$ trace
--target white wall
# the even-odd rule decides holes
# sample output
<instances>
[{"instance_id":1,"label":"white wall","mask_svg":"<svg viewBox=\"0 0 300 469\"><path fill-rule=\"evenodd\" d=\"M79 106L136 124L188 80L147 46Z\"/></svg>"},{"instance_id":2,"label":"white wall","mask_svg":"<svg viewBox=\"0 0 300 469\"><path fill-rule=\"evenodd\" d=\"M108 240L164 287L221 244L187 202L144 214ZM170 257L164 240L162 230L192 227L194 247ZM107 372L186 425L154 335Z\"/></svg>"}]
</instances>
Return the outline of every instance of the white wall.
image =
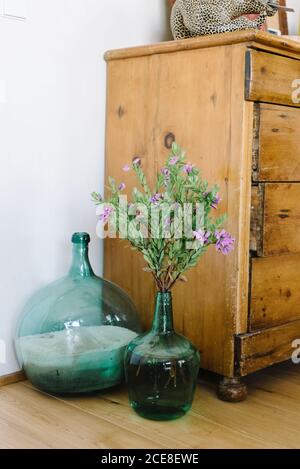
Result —
<instances>
[{"instance_id":1,"label":"white wall","mask_svg":"<svg viewBox=\"0 0 300 469\"><path fill-rule=\"evenodd\" d=\"M70 236L75 230L89 231L92 235L91 259L96 271L100 271L100 260L99 243L95 235L96 220L93 205L90 200L90 192L102 186L105 95L105 64L101 57L106 49L160 41L164 39L167 22L165 16L165 0L17 0L27 4L28 19L24 21L0 18L0 283L0 351L3 339L7 347L7 359L5 364L0 364L0 375L16 371L18 367L13 350L12 338L16 319L24 303L35 290L66 272L70 259Z\"/></svg>"},{"instance_id":2,"label":"white wall","mask_svg":"<svg viewBox=\"0 0 300 469\"><path fill-rule=\"evenodd\" d=\"M295 12L296 13L288 13L289 30L289 34L293 35L297 35L299 34L300 22L300 0L287 0L286 3L288 7L294 8Z\"/></svg>"}]
</instances>

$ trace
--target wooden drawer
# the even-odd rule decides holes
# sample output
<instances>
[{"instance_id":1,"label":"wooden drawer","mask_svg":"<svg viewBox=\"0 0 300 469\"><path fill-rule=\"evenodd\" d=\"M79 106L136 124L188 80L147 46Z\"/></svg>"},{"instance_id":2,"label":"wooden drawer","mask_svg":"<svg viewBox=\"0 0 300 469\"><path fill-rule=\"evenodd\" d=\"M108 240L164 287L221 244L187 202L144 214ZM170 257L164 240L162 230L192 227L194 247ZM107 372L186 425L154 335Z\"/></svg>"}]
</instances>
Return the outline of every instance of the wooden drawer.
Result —
<instances>
[{"instance_id":1,"label":"wooden drawer","mask_svg":"<svg viewBox=\"0 0 300 469\"><path fill-rule=\"evenodd\" d=\"M300 183L265 183L252 188L251 232L251 239L250 250L255 251L257 255L264 257L292 253L300 253Z\"/></svg>"},{"instance_id":2,"label":"wooden drawer","mask_svg":"<svg viewBox=\"0 0 300 469\"><path fill-rule=\"evenodd\" d=\"M277 363L290 359L294 351L293 342L300 338L300 320L256 332L236 336L237 362L238 372L243 376Z\"/></svg>"},{"instance_id":3,"label":"wooden drawer","mask_svg":"<svg viewBox=\"0 0 300 469\"><path fill-rule=\"evenodd\" d=\"M245 96L247 100L279 104L291 106L300 107L300 103L298 103L293 98L297 97L297 85L296 80L300 80L300 60L289 58L256 50L248 50L246 53L246 85Z\"/></svg>"},{"instance_id":4,"label":"wooden drawer","mask_svg":"<svg viewBox=\"0 0 300 469\"><path fill-rule=\"evenodd\" d=\"M252 258L251 281L250 308L250 331L259 330L290 322L300 318L300 254L281 256L266 258Z\"/></svg>"},{"instance_id":5,"label":"wooden drawer","mask_svg":"<svg viewBox=\"0 0 300 469\"><path fill-rule=\"evenodd\" d=\"M253 179L256 181L300 181L300 109L283 106L277 106L269 104L255 104L254 137Z\"/></svg>"}]
</instances>

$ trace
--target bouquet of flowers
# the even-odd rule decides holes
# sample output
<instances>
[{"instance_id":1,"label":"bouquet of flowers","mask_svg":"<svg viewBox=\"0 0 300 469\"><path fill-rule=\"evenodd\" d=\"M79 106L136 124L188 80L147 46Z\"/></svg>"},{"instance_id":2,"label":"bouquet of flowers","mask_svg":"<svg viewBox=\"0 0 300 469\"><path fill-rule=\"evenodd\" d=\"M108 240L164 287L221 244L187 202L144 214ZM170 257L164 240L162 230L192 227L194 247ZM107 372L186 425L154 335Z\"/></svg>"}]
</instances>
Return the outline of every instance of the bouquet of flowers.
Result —
<instances>
[{"instance_id":1,"label":"bouquet of flowers","mask_svg":"<svg viewBox=\"0 0 300 469\"><path fill-rule=\"evenodd\" d=\"M132 249L140 252L149 266L143 270L152 274L159 290L164 293L170 291L177 281L186 281L184 273L191 268L196 266L201 256L206 252L210 245L214 245L219 252L225 255L229 254L234 247L235 240L223 227L226 216L213 217L212 213L216 211L221 201L217 186L210 188L197 167L191 163L187 162L185 154L175 142L164 166L160 169L153 188L149 185L139 157L133 158L132 162L123 168L124 174L134 170L139 186L133 189L130 202L125 194L126 182L117 183L113 178L109 177L108 197L104 199L97 193L92 194L93 199L98 206L99 223L103 231L109 225L105 235L116 237L129 241Z\"/></svg>"}]
</instances>

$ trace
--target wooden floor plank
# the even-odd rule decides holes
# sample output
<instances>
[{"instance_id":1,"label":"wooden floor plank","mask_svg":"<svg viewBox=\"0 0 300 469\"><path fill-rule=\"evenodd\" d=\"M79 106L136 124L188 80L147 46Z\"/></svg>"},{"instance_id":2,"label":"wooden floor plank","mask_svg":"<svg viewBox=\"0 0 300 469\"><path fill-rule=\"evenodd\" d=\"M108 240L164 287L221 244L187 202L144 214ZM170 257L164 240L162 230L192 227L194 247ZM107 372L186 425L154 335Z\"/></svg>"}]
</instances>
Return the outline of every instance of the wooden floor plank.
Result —
<instances>
[{"instance_id":1,"label":"wooden floor plank","mask_svg":"<svg viewBox=\"0 0 300 469\"><path fill-rule=\"evenodd\" d=\"M267 446L263 442L251 437L244 436L215 422L211 421L192 412L180 420L171 422L164 422L146 421L135 414L130 408L127 403L126 391L122 389L111 392L105 397L102 393L99 398L91 399L87 397L68 398L67 402L76 408L116 423L125 429L128 428L146 436L156 435L162 443L168 445L169 448L198 448L202 449L209 448L264 448Z\"/></svg>"},{"instance_id":2,"label":"wooden floor plank","mask_svg":"<svg viewBox=\"0 0 300 469\"><path fill-rule=\"evenodd\" d=\"M158 448L165 447L152 439L132 433L129 428L125 431L117 426L106 421L76 409L64 403L18 383L0 389L0 416L10 428L16 431L23 429L24 434L34 438L39 446L43 445L53 448L86 448L90 449L105 448L133 448L137 447ZM0 446L5 439L6 426L0 426ZM13 443L19 448L26 448L26 442L21 438Z\"/></svg>"},{"instance_id":3,"label":"wooden floor plank","mask_svg":"<svg viewBox=\"0 0 300 469\"><path fill-rule=\"evenodd\" d=\"M300 382L295 382L289 379L284 379L281 377L261 373L255 377L255 382L252 382L250 389L250 395L252 400L258 401L263 401L264 405L271 408L281 410L287 413L292 417L292 415L300 417L300 405L299 401L300 391ZM297 426L297 427L299 431L299 426Z\"/></svg>"},{"instance_id":4,"label":"wooden floor plank","mask_svg":"<svg viewBox=\"0 0 300 469\"><path fill-rule=\"evenodd\" d=\"M124 397L127 394L125 389L120 387L117 391L113 389L110 392L111 399L106 399L106 393L94 393L93 397L86 395L87 396L70 397L52 396L52 398L62 402L66 405L74 408L78 411L92 415L92 416L116 425L125 431L129 428L132 433L153 439L166 447L184 448L184 445L172 437L178 436L178 428L171 436L169 432L157 432L153 433L153 426L154 422L147 422L147 426L145 426L145 420L138 417L131 409L128 403L128 399L126 399L126 404L117 402L114 396L116 392L121 392ZM21 384L31 389L34 389L32 385L27 381ZM159 422L158 425L167 425ZM174 422L170 422L171 426Z\"/></svg>"},{"instance_id":5,"label":"wooden floor plank","mask_svg":"<svg viewBox=\"0 0 300 469\"><path fill-rule=\"evenodd\" d=\"M157 422L141 419L129 407L127 392L122 387L89 396L55 398L36 390L27 382L14 384L0 388L0 448L175 448L300 448L300 367L287 362L249 376L246 380L249 385L249 399L241 404L230 404L219 401L215 396L216 378L212 375L201 374L192 411L185 418L172 422Z\"/></svg>"},{"instance_id":6,"label":"wooden floor plank","mask_svg":"<svg viewBox=\"0 0 300 469\"><path fill-rule=\"evenodd\" d=\"M215 389L217 382L214 380L215 376L209 374L209 378L213 378L208 381L205 373L205 380L201 380L197 389L192 411L185 419L189 431L188 433L193 435L193 443L195 448L202 448L231 447L233 440L235 448L283 448L285 446L282 440L275 442L272 438L268 438L268 431L257 432L255 420L251 412L256 411L248 404L249 400L239 404L232 404L219 401L216 396ZM111 393L107 393L107 400L112 399L116 402L126 405L127 397L123 390L114 391L113 397ZM199 433L199 426L202 428L215 428L214 432L210 434L208 429L207 442L204 436ZM247 418L248 412L251 418L251 424L244 426L242 421ZM192 416L197 423L195 429L191 422ZM237 414L237 418L231 421L231 413ZM219 431L222 436L221 441L217 441ZM180 420L176 422L179 431L179 423L184 421ZM212 434L216 441L213 441Z\"/></svg>"},{"instance_id":7,"label":"wooden floor plank","mask_svg":"<svg viewBox=\"0 0 300 469\"><path fill-rule=\"evenodd\" d=\"M288 382L292 382L300 384L300 364L296 365L289 361L283 364L278 365L267 368L261 371L262 375L266 375L276 377L284 380ZM249 377L248 376L248 380L251 384L256 378L256 374Z\"/></svg>"},{"instance_id":8,"label":"wooden floor plank","mask_svg":"<svg viewBox=\"0 0 300 469\"><path fill-rule=\"evenodd\" d=\"M254 437L261 441L263 441L268 448L300 448L300 421L293 424L294 416L292 412L288 412L287 408L282 408L271 405L271 398L268 402L268 397L265 392L255 388L250 385L248 399L243 402L234 404L224 403L214 399L207 386L202 386L202 398L201 403L197 398L193 410L215 421L221 423L242 434ZM296 404L299 408L300 405L300 392Z\"/></svg>"},{"instance_id":9,"label":"wooden floor plank","mask_svg":"<svg viewBox=\"0 0 300 469\"><path fill-rule=\"evenodd\" d=\"M21 422L17 423L16 422L12 423L10 419L0 418L0 449L14 449L18 448L31 449L49 449L52 447L48 444L39 440L32 431L26 432Z\"/></svg>"}]
</instances>

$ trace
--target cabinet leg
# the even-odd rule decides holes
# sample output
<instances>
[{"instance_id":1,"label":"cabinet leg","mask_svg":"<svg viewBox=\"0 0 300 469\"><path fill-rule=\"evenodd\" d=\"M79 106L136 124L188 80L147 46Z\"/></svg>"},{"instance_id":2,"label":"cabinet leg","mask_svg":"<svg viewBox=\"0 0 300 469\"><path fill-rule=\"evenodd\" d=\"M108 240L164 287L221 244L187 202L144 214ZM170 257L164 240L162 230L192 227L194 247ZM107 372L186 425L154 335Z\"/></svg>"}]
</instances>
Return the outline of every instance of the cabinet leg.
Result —
<instances>
[{"instance_id":1,"label":"cabinet leg","mask_svg":"<svg viewBox=\"0 0 300 469\"><path fill-rule=\"evenodd\" d=\"M219 399L229 402L241 402L247 398L247 386L242 382L240 378L228 378L224 377L219 384L218 390L217 392Z\"/></svg>"}]
</instances>

